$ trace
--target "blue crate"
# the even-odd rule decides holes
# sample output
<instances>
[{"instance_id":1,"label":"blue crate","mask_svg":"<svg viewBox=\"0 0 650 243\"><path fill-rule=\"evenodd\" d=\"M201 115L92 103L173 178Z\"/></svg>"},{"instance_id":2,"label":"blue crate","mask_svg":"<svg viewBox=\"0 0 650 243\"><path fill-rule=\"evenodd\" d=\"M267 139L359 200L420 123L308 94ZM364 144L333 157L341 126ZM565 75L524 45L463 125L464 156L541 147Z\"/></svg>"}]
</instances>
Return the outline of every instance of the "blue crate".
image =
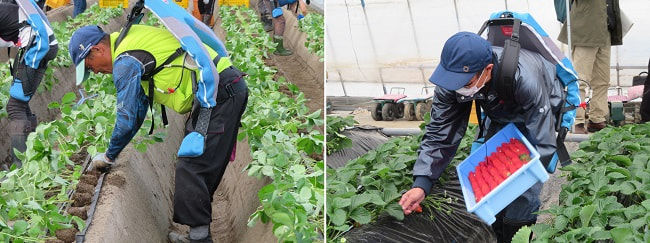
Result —
<instances>
[{"instance_id":1,"label":"blue crate","mask_svg":"<svg viewBox=\"0 0 650 243\"><path fill-rule=\"evenodd\" d=\"M457 170L465 202L468 212L476 214L481 219L488 224L492 224L496 220L495 215L499 213L503 209L537 182L544 182L550 177L547 173L539 159L540 155L536 150L517 128L512 122L497 133L484 144L471 154L461 163L457 166ZM532 159L501 183L477 203L468 176L469 173L474 171L479 162L484 161L486 156L497 150L495 149L503 143L507 142L513 137L518 139L525 144L531 154Z\"/></svg>"}]
</instances>

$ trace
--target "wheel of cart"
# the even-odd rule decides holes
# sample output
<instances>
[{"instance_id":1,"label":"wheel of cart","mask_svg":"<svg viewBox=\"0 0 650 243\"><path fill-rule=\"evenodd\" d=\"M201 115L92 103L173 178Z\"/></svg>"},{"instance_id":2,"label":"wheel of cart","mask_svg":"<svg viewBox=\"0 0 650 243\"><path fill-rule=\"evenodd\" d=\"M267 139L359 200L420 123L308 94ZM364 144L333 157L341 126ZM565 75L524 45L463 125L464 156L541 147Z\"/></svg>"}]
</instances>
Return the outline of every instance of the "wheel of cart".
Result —
<instances>
[{"instance_id":1,"label":"wheel of cart","mask_svg":"<svg viewBox=\"0 0 650 243\"><path fill-rule=\"evenodd\" d=\"M406 88L398 87L394 87L390 89L390 93L373 99L375 103L374 107L371 112L372 118L377 121L390 121L404 117L404 103L398 103L398 101L406 97L404 94Z\"/></svg>"},{"instance_id":2,"label":"wheel of cart","mask_svg":"<svg viewBox=\"0 0 650 243\"><path fill-rule=\"evenodd\" d=\"M411 121L416 120L423 120L424 114L430 111L433 97L433 92L428 91L436 86L426 86L422 88L422 89L420 94L415 96L403 98L397 102L404 105L404 118Z\"/></svg>"}]
</instances>

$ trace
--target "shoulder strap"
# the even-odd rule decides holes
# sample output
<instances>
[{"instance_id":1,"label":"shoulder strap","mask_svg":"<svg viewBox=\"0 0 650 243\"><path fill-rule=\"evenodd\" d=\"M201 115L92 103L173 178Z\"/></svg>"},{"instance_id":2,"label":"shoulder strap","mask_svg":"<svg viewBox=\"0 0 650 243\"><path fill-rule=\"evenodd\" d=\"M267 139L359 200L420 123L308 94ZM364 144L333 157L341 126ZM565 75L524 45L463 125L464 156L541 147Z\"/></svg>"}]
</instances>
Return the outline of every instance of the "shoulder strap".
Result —
<instances>
[{"instance_id":1,"label":"shoulder strap","mask_svg":"<svg viewBox=\"0 0 650 243\"><path fill-rule=\"evenodd\" d=\"M497 69L497 76L496 83L497 91L501 99L507 102L513 102L515 75L517 69L520 49L519 36L519 29L521 24L521 20L515 18L513 21L513 28L511 38L505 40L502 54Z\"/></svg>"},{"instance_id":2,"label":"shoulder strap","mask_svg":"<svg viewBox=\"0 0 650 243\"><path fill-rule=\"evenodd\" d=\"M487 120L482 118L481 108L477 100L474 100L475 107L477 119L478 120L479 130L478 135L476 139L479 139L483 137L484 136L483 131L484 133L485 120Z\"/></svg>"},{"instance_id":3,"label":"shoulder strap","mask_svg":"<svg viewBox=\"0 0 650 243\"><path fill-rule=\"evenodd\" d=\"M152 112L152 124L149 133L150 136L153 132L154 128L153 103L153 99L155 91L153 76L160 72L164 67L183 54L185 52L180 46L176 51L169 56L162 64L157 67L151 72L147 74L143 75L142 79L149 81L149 89L148 100L151 112ZM161 114L164 126L168 125L168 120L166 114L165 106L161 104Z\"/></svg>"},{"instance_id":4,"label":"shoulder strap","mask_svg":"<svg viewBox=\"0 0 650 243\"><path fill-rule=\"evenodd\" d=\"M136 2L135 6L132 9L127 18L127 22L126 24L122 29L115 42L114 47L114 51L118 47L121 42L125 37L133 24L137 24L140 22L144 15L142 11L144 7L144 0L139 0L141 1Z\"/></svg>"}]
</instances>

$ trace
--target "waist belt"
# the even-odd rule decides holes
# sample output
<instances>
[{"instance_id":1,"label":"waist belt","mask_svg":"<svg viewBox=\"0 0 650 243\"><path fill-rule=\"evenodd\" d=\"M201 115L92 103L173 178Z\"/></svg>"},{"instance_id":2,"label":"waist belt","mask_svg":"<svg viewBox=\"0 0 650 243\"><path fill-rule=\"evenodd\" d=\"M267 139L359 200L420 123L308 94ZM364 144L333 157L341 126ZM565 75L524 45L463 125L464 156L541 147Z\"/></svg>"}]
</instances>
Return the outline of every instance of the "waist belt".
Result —
<instances>
[{"instance_id":1,"label":"waist belt","mask_svg":"<svg viewBox=\"0 0 650 243\"><path fill-rule=\"evenodd\" d=\"M220 78L219 89L218 87L216 103L222 103L237 94L247 90L247 86L243 78L246 75L234 67L232 66L225 69L219 74Z\"/></svg>"}]
</instances>

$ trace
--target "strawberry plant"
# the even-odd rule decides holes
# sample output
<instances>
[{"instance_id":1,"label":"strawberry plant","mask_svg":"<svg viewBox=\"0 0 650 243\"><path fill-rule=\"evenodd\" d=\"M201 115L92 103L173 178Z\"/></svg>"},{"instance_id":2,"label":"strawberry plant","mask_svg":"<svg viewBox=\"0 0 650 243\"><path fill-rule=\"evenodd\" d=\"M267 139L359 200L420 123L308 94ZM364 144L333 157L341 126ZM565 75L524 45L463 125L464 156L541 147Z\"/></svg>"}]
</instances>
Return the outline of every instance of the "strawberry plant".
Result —
<instances>
[{"instance_id":1,"label":"strawberry plant","mask_svg":"<svg viewBox=\"0 0 650 243\"><path fill-rule=\"evenodd\" d=\"M259 190L258 195L261 205L249 218L249 226L253 225L259 220L265 223L269 222L273 224L273 232L280 242L307 242L323 240L324 170L324 163L322 159L324 137L316 128L323 125L321 111L311 112L305 104L307 100L303 94L282 77L274 79L277 70L266 65L262 57L268 58L276 47L265 32L254 10L242 7L221 6L222 28L226 31L227 39L225 44L230 53L234 65L247 74L246 80L249 88L248 106L242 120L242 128L238 138L242 141L245 137L249 144L253 160L247 167L248 175L259 178L266 177L271 178L272 182ZM289 87L289 94L280 91L280 87Z\"/></svg>"},{"instance_id":2,"label":"strawberry plant","mask_svg":"<svg viewBox=\"0 0 650 243\"><path fill-rule=\"evenodd\" d=\"M343 241L342 235L354 227L372 222L383 214L387 214L401 221L404 217L403 211L398 203L402 191L409 190L413 182L411 171L417 157L417 151L423 134L415 136L399 137L391 139L377 148L360 157L350 161L344 166L337 169L327 169L327 231L328 239L336 242ZM449 172L453 171L454 166L464 159L469 153L474 136L476 126L470 125L464 137L452 162L440 178L442 183L449 180ZM421 205L426 208L440 210L447 213L451 213L450 209L443 207L441 201L452 200L443 194L435 194L427 197Z\"/></svg>"},{"instance_id":3,"label":"strawberry plant","mask_svg":"<svg viewBox=\"0 0 650 243\"><path fill-rule=\"evenodd\" d=\"M608 127L592 135L589 140L580 143L580 149L572 154L573 164L559 169L568 180L567 184L563 185L559 197L559 204L540 213L550 214L553 218L552 222L540 223L531 227L536 238L533 242L548 242L550 238L555 242L589 242L604 241L625 242L650 242L650 236L650 159L650 123L635 125L627 125L620 127Z\"/></svg>"},{"instance_id":4,"label":"strawberry plant","mask_svg":"<svg viewBox=\"0 0 650 243\"><path fill-rule=\"evenodd\" d=\"M327 116L327 153L328 155L341 150L352 145L352 141L341 133L347 127L351 127L359 123L355 121L353 116L342 117L340 116Z\"/></svg>"},{"instance_id":5,"label":"strawberry plant","mask_svg":"<svg viewBox=\"0 0 650 243\"><path fill-rule=\"evenodd\" d=\"M321 14L311 13L306 15L303 19L299 21L299 28L302 32L306 33L306 42L303 44L307 47L309 51L315 54L319 57L321 57L320 61L323 62L324 52L324 18Z\"/></svg>"}]
</instances>

